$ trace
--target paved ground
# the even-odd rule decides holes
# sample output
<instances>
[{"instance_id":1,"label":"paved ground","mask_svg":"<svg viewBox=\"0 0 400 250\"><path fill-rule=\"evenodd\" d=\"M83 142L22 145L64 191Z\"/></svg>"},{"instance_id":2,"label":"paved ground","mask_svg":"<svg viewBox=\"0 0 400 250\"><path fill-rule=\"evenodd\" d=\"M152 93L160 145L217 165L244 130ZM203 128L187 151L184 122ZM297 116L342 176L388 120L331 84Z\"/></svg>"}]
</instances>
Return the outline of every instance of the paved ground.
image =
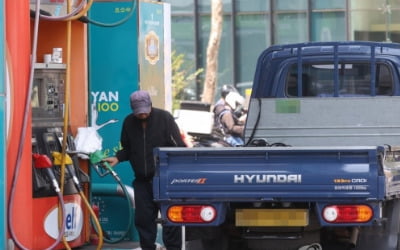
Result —
<instances>
[{"instance_id":1,"label":"paved ground","mask_svg":"<svg viewBox=\"0 0 400 250\"><path fill-rule=\"evenodd\" d=\"M125 250L130 249L128 250L134 249L139 247L139 243L137 242L128 241L124 241L119 243L113 244L104 243L101 249L104 250ZM78 248L74 248L74 250L95 250L97 249L97 245L86 245Z\"/></svg>"},{"instance_id":2,"label":"paved ground","mask_svg":"<svg viewBox=\"0 0 400 250\"><path fill-rule=\"evenodd\" d=\"M124 241L119 243L113 244L104 243L101 249L104 250L139 250L141 249L139 243L137 242L128 241ZM97 245L86 245L78 248L74 248L74 250L95 250L97 249ZM157 250L165 250L160 245L158 249L157 247Z\"/></svg>"}]
</instances>

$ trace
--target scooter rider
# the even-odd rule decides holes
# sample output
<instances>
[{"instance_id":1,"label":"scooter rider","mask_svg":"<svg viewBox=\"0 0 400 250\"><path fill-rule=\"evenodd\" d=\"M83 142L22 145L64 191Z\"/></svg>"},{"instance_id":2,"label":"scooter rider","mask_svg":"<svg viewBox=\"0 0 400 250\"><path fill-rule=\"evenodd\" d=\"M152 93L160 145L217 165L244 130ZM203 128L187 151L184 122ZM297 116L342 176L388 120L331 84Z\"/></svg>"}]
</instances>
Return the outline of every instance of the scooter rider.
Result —
<instances>
[{"instance_id":1,"label":"scooter rider","mask_svg":"<svg viewBox=\"0 0 400 250\"><path fill-rule=\"evenodd\" d=\"M221 98L214 106L213 113L214 111L214 130L218 134L223 137L226 142L233 146L239 146L244 144L243 139L244 126L245 116L243 107L244 99L238 92L234 87L227 87L229 86L223 86L221 93Z\"/></svg>"}]
</instances>

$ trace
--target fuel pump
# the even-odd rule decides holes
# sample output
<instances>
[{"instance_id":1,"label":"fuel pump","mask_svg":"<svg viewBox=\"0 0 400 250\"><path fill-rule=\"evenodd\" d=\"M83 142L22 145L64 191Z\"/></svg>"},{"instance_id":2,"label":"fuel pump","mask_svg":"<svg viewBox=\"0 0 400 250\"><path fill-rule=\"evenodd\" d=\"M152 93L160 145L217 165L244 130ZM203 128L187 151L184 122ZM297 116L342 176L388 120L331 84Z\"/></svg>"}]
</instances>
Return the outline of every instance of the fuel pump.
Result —
<instances>
[{"instance_id":1,"label":"fuel pump","mask_svg":"<svg viewBox=\"0 0 400 250\"><path fill-rule=\"evenodd\" d=\"M32 195L35 214L34 223L38 227L34 230L42 235L47 235L47 237L42 237L35 243L36 249L42 249L57 237L58 229L57 227L59 218L59 207L55 199L58 194L55 190L54 185L54 180L60 180L63 175L62 198L64 203L61 208L64 212L66 222L64 223L65 239L72 248L84 244L86 240L83 234L84 218L84 202L80 194L81 190L75 185L74 178L78 179L80 183L85 183L89 181L89 177L79 168L79 162L77 158L71 160L69 167L70 171L61 172L60 166L54 163L54 159L53 152L61 152L62 141L64 137L62 131L63 125L65 70L66 68L64 64L52 64L36 63L35 68L31 100L32 112L32 151L34 159L40 156L45 156L52 160L51 166L41 167L33 167L32 171L33 191ZM67 147L73 147L73 140L67 138ZM49 177L49 173L53 173L53 176Z\"/></svg>"},{"instance_id":2,"label":"fuel pump","mask_svg":"<svg viewBox=\"0 0 400 250\"><path fill-rule=\"evenodd\" d=\"M7 192L9 189L7 213L8 237L8 249L30 249L35 250L44 249L50 245L49 249L74 248L87 243L89 231L84 228L84 215L79 190L74 184L74 175L83 184L90 178L80 170L78 162L73 158L71 166L76 174L72 174L64 168L64 162L61 167L53 164L51 152L61 150L59 141L62 137L62 151L65 152L68 130L68 103L72 75L75 82L80 84L78 90L86 78L84 70L78 70L71 74L71 45L75 49L84 51L85 31L79 23L73 31L71 21L86 14L93 1L45 1L43 6L40 1L7 1L7 19L6 25L7 37L7 55L3 57L7 60L7 86L3 84L2 103L6 105L4 113L10 121L3 124L7 127L7 154L4 160L7 165ZM55 7L57 21L67 21L67 26L60 22L40 22L41 32L38 32L41 7L46 8ZM53 48L62 48L65 52L64 65L59 55L55 61L37 64L37 59L42 57L41 53L48 53ZM68 10L70 3L80 3L73 11L66 10L66 16L60 14L60 6L65 5ZM29 4L35 11L35 18L30 23L28 19ZM79 59L74 61L74 67L87 63L77 55ZM57 244L62 234L64 246ZM79 101L85 94L73 95ZM84 115L84 110L73 110L80 115ZM83 125L85 119L72 121ZM60 185L57 189L54 179L59 180ZM74 37L80 37L79 42L75 44ZM60 213L64 216L60 222L58 217ZM84 52L81 58L85 59ZM32 47L28 49L31 41ZM63 39L66 33L67 39Z\"/></svg>"}]
</instances>

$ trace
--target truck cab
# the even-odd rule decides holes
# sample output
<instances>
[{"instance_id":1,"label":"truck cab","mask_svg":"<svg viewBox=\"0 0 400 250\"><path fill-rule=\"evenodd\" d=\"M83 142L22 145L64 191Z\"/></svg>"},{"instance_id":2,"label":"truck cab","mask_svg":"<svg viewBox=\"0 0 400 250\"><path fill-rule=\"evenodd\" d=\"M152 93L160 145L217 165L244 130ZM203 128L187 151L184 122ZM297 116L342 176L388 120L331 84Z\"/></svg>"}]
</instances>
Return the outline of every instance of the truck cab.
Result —
<instances>
[{"instance_id":1,"label":"truck cab","mask_svg":"<svg viewBox=\"0 0 400 250\"><path fill-rule=\"evenodd\" d=\"M293 146L374 146L387 144L396 145L400 140L400 116L391 111L400 104L400 87L399 83L400 49L398 44L363 42L327 42L323 43L307 43L269 47L259 57L255 75L245 133L247 143L258 139L267 140L268 143L277 143Z\"/></svg>"},{"instance_id":2,"label":"truck cab","mask_svg":"<svg viewBox=\"0 0 400 250\"><path fill-rule=\"evenodd\" d=\"M287 45L276 45L265 50L259 57L255 74L251 98L284 97L291 98L295 97L358 96L398 96L400 89L394 83L399 82L398 70L400 63L399 57L400 49L399 44L366 42L326 42L322 43L306 43Z\"/></svg>"}]
</instances>

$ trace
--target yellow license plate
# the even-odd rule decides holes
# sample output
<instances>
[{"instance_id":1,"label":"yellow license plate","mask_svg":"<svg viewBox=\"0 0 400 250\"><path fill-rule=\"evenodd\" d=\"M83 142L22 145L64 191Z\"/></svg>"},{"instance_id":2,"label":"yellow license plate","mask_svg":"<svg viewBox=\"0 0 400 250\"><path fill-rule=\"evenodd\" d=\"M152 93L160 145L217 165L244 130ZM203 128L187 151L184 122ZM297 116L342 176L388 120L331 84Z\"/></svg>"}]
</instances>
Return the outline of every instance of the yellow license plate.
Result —
<instances>
[{"instance_id":1,"label":"yellow license plate","mask_svg":"<svg viewBox=\"0 0 400 250\"><path fill-rule=\"evenodd\" d=\"M309 223L309 213L307 209L236 209L236 216L235 214L236 222L236 226L284 226L288 227L297 226L307 226Z\"/></svg>"}]
</instances>

